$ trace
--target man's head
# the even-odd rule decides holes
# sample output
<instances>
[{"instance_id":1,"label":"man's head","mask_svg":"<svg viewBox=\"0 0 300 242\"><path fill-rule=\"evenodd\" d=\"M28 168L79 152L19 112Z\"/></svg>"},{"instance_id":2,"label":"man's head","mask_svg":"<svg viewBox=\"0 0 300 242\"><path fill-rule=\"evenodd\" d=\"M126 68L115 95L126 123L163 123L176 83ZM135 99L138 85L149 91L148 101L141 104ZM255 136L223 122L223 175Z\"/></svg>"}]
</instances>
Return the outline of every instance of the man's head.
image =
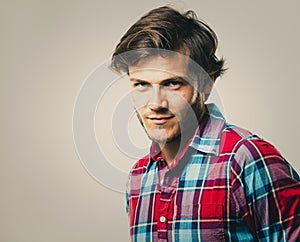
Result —
<instances>
[{"instance_id":1,"label":"man's head","mask_svg":"<svg viewBox=\"0 0 300 242\"><path fill-rule=\"evenodd\" d=\"M214 81L225 71L223 70L224 59L219 60L215 54L218 44L217 37L213 30L206 24L202 21L198 19L193 11L188 11L182 14L174 9L165 6L153 10L144 16L131 26L121 39L113 54L112 63L112 67L116 70L120 72L124 71L128 73L128 65L133 65L138 61L154 53L149 53L148 49L163 49L173 51L179 51L187 55L205 70ZM132 50L137 50L137 56L130 58L119 58L121 54Z\"/></svg>"},{"instance_id":2,"label":"man's head","mask_svg":"<svg viewBox=\"0 0 300 242\"><path fill-rule=\"evenodd\" d=\"M151 11L135 23L125 34L116 48L112 60L112 67L120 73L124 72L128 74L131 80L133 98L138 116L149 137L159 143L171 142L182 136L182 133L193 129L204 109L204 102L211 89L212 82L224 72L222 59L218 60L215 54L217 46L217 37L210 27L203 22L196 19L194 12L190 11L183 14L169 7L162 7Z\"/></svg>"}]
</instances>

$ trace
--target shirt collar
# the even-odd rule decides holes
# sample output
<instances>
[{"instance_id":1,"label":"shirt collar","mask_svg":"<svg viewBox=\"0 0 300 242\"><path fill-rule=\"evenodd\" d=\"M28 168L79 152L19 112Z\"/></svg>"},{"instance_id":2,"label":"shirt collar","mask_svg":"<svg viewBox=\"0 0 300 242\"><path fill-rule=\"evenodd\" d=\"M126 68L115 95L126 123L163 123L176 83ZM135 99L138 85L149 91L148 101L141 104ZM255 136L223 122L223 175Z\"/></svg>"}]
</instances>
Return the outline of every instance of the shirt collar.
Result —
<instances>
[{"instance_id":1,"label":"shirt collar","mask_svg":"<svg viewBox=\"0 0 300 242\"><path fill-rule=\"evenodd\" d=\"M225 126L226 121L222 114L218 108L215 104L211 103L212 104L206 104L206 111L203 117L200 122L198 127L195 132L195 134L192 138L189 146L195 149L204 153L211 154L217 156L219 155L221 136ZM152 142L150 150L150 159L149 166L158 159L160 159L161 153L160 149L157 143Z\"/></svg>"},{"instance_id":2,"label":"shirt collar","mask_svg":"<svg viewBox=\"0 0 300 242\"><path fill-rule=\"evenodd\" d=\"M190 145L192 147L202 152L215 155L219 155L221 136L224 129L226 123L225 119L222 114L218 108L215 104L206 104L206 111L197 129Z\"/></svg>"}]
</instances>

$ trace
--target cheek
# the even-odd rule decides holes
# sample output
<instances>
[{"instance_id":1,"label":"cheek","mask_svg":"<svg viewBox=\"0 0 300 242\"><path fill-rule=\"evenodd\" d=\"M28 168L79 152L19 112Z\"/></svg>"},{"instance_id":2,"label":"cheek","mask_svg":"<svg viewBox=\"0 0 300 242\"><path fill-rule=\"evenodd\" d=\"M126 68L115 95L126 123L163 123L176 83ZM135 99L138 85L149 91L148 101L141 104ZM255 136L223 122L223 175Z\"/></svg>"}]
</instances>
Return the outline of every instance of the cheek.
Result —
<instances>
[{"instance_id":1,"label":"cheek","mask_svg":"<svg viewBox=\"0 0 300 242\"><path fill-rule=\"evenodd\" d=\"M135 91L132 91L131 94L132 101L134 106L137 110L139 110L146 106L148 102L150 97L150 93L148 92L143 92L143 93Z\"/></svg>"},{"instance_id":2,"label":"cheek","mask_svg":"<svg viewBox=\"0 0 300 242\"><path fill-rule=\"evenodd\" d=\"M136 111L136 115L140 122L143 123L145 122L143 121L145 121L143 117L144 115L143 116L144 111L141 107L140 109L135 109Z\"/></svg>"},{"instance_id":3,"label":"cheek","mask_svg":"<svg viewBox=\"0 0 300 242\"><path fill-rule=\"evenodd\" d=\"M182 116L188 112L188 110L190 110L192 106L192 100L193 96L191 95L173 95L172 97L168 99L169 107L170 111L176 115Z\"/></svg>"}]
</instances>

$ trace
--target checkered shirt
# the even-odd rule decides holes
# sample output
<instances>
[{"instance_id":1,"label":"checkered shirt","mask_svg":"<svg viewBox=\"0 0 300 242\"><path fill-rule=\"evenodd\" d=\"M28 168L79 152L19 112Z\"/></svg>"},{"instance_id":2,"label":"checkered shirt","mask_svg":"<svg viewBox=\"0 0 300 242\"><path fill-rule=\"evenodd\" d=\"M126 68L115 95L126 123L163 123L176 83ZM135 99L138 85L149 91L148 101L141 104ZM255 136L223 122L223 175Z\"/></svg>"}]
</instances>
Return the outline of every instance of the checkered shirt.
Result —
<instances>
[{"instance_id":1,"label":"checkered shirt","mask_svg":"<svg viewBox=\"0 0 300 242\"><path fill-rule=\"evenodd\" d=\"M160 153L154 152L156 145L152 143L152 148L149 155L139 160L134 166L129 175L126 195L127 205L126 209L129 216L131 241L210 241L300 241L300 181L299 176L291 166L272 145L250 132L227 123L215 104L208 104L206 113L193 137L182 152L170 167L167 166Z\"/></svg>"}]
</instances>

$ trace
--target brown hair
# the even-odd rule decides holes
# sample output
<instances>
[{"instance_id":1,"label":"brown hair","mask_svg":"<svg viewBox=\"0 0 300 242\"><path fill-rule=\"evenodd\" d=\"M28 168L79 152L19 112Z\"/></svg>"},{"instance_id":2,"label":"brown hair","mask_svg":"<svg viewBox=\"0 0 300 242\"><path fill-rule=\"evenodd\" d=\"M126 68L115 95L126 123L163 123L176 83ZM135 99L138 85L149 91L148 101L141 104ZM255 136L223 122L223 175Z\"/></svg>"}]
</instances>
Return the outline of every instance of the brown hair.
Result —
<instances>
[{"instance_id":1,"label":"brown hair","mask_svg":"<svg viewBox=\"0 0 300 242\"><path fill-rule=\"evenodd\" d=\"M222 74L226 70L223 68L224 62L223 58L218 59L215 54L218 43L217 37L213 30L208 25L202 21L197 19L196 14L191 10L182 14L170 7L164 6L151 11L138 20L135 24L133 24L121 39L119 43L116 47L112 57L111 67L119 72L124 71L128 73L128 65L135 65L141 58L145 58L154 54L149 52L149 48L154 49L162 49L174 51L184 50L188 52L190 58L202 67L214 80ZM133 49L135 54L134 58L126 56L126 53L130 53Z\"/></svg>"}]
</instances>

